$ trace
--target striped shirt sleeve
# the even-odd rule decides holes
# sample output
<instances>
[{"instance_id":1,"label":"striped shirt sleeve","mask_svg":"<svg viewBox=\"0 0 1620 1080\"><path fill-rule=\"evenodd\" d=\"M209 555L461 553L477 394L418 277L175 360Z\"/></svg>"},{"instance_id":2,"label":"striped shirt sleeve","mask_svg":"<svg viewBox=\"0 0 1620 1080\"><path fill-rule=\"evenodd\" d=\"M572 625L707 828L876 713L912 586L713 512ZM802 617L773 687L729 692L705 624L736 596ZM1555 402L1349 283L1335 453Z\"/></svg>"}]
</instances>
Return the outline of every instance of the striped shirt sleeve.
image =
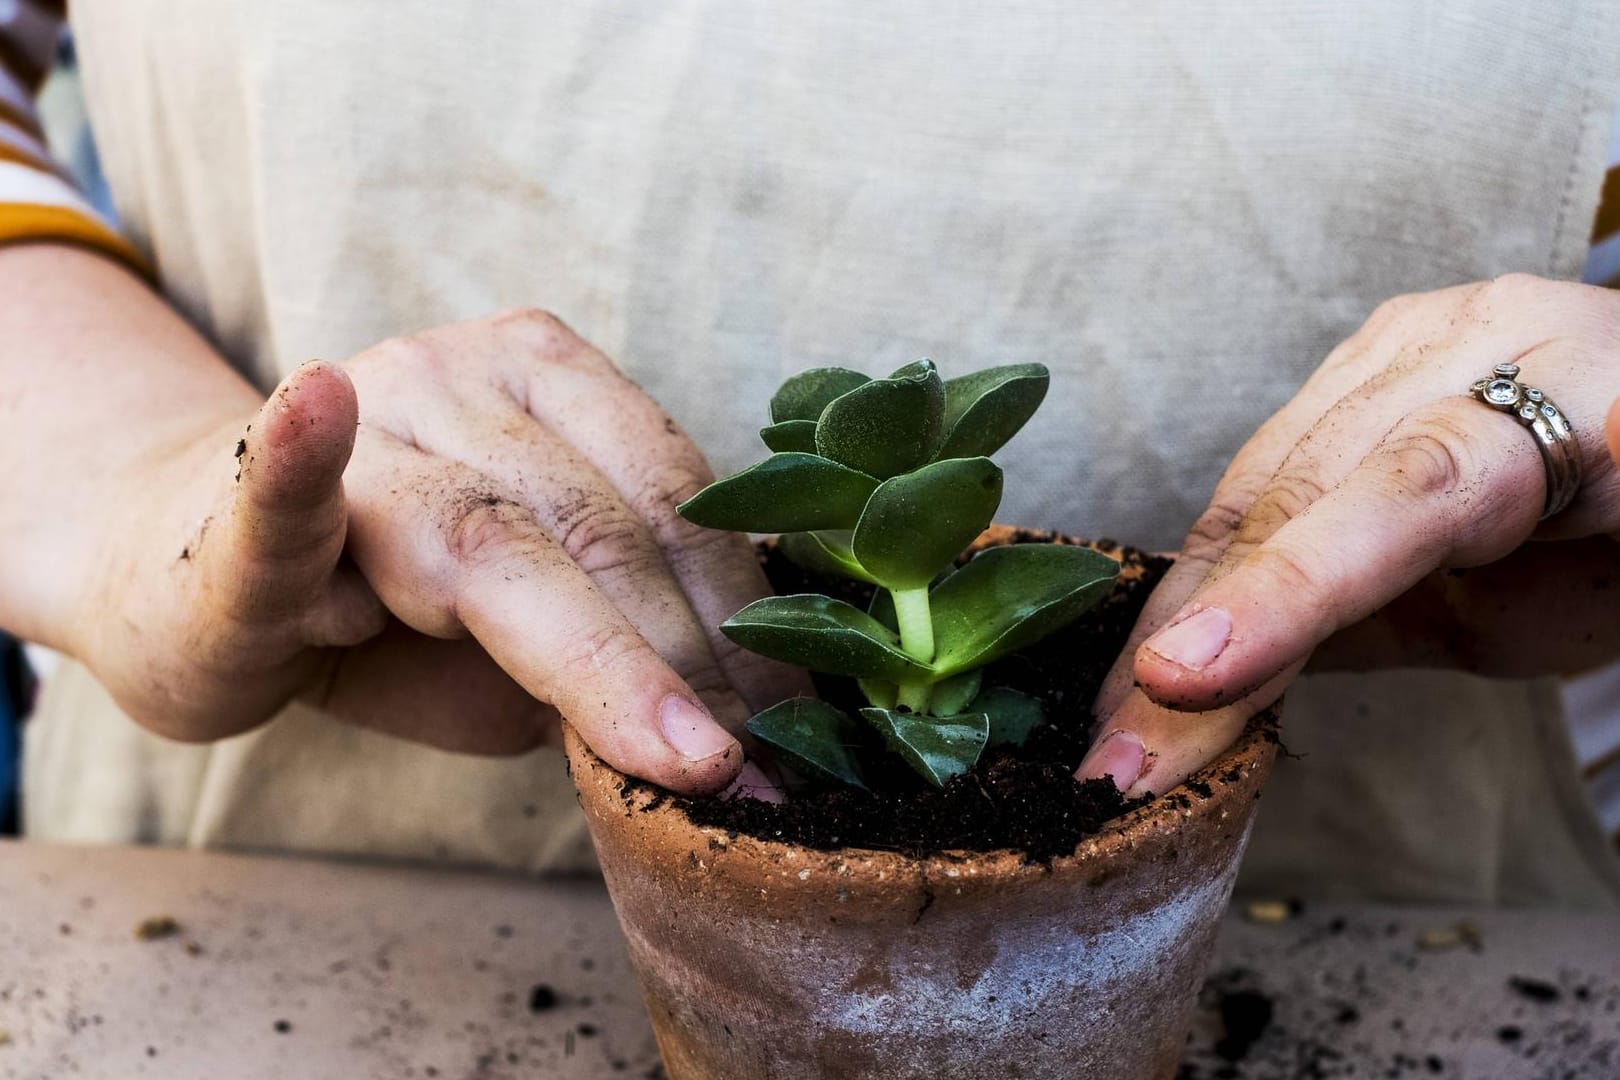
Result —
<instances>
[{"instance_id":1,"label":"striped shirt sleeve","mask_svg":"<svg viewBox=\"0 0 1620 1080\"><path fill-rule=\"evenodd\" d=\"M149 273L146 263L125 238L82 197L68 174L50 157L33 100L51 67L65 15L65 0L0 0L0 244L45 239L84 245L118 258L143 274Z\"/></svg>"}]
</instances>

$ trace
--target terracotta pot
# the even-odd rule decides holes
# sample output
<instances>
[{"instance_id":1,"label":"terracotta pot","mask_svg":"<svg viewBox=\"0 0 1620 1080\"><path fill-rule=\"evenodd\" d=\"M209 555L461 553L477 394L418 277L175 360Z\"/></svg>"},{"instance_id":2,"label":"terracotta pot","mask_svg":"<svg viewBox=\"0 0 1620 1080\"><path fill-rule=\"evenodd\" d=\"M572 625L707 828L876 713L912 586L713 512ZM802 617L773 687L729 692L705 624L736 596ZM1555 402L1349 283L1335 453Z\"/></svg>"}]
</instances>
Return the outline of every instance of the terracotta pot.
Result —
<instances>
[{"instance_id":1,"label":"terracotta pot","mask_svg":"<svg viewBox=\"0 0 1620 1080\"><path fill-rule=\"evenodd\" d=\"M1258 722L1223 757L1175 790L1120 819L1050 866L1026 865L1016 853L946 853L923 859L864 849L818 851L695 826L681 811L641 790L626 800L623 777L567 732L567 748L574 779L671 1080L1030 1078L1147 1080L1172 1077L1275 747Z\"/></svg>"}]
</instances>

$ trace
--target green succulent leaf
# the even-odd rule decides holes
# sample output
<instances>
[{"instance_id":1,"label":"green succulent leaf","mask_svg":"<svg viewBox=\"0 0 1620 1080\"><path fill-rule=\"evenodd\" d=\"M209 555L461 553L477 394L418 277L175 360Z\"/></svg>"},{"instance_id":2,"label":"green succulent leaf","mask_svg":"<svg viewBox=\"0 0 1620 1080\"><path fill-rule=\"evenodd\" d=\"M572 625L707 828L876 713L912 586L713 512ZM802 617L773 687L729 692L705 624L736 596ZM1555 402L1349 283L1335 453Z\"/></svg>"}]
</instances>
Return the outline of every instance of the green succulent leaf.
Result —
<instances>
[{"instance_id":1,"label":"green succulent leaf","mask_svg":"<svg viewBox=\"0 0 1620 1080\"><path fill-rule=\"evenodd\" d=\"M929 704L929 714L936 716L950 716L966 712L984 711L968 707L979 693L982 679L982 670L974 669L938 682L932 687Z\"/></svg>"},{"instance_id":2,"label":"green succulent leaf","mask_svg":"<svg viewBox=\"0 0 1620 1080\"><path fill-rule=\"evenodd\" d=\"M815 438L816 423L812 420L790 420L768 426L760 430L760 437L769 449L778 453L794 452L812 454L816 453Z\"/></svg>"},{"instance_id":3,"label":"green succulent leaf","mask_svg":"<svg viewBox=\"0 0 1620 1080\"><path fill-rule=\"evenodd\" d=\"M816 429L816 449L822 456L881 479L908 472L933 459L942 441L945 400L944 385L931 361L923 360L903 367L888 378L867 381L830 401L821 413Z\"/></svg>"},{"instance_id":4,"label":"green succulent leaf","mask_svg":"<svg viewBox=\"0 0 1620 1080\"><path fill-rule=\"evenodd\" d=\"M986 549L932 590L930 597L936 647L934 666L937 675L946 676L980 666L1030 645L1072 621L1108 594L1120 570L1117 562L1087 547L1052 544L1019 544Z\"/></svg>"},{"instance_id":5,"label":"green succulent leaf","mask_svg":"<svg viewBox=\"0 0 1620 1080\"><path fill-rule=\"evenodd\" d=\"M814 698L796 697L779 703L759 713L748 721L747 728L756 738L769 745L781 762L808 779L840 783L866 790L853 748L859 745L859 733L852 718L834 706Z\"/></svg>"},{"instance_id":6,"label":"green succulent leaf","mask_svg":"<svg viewBox=\"0 0 1620 1080\"><path fill-rule=\"evenodd\" d=\"M879 677L897 682L906 677L915 679L929 670L902 652L896 635L869 615L844 602L817 593L764 598L749 604L719 627L729 639L755 653L830 674L860 677Z\"/></svg>"},{"instance_id":7,"label":"green succulent leaf","mask_svg":"<svg viewBox=\"0 0 1620 1080\"><path fill-rule=\"evenodd\" d=\"M987 456L999 449L1017 433L1042 403L1049 387L1049 372L1043 364L1019 364L987 369L945 382L944 442L938 454L941 459L961 457Z\"/></svg>"},{"instance_id":8,"label":"green succulent leaf","mask_svg":"<svg viewBox=\"0 0 1620 1080\"><path fill-rule=\"evenodd\" d=\"M1008 745L1023 746L1030 734L1046 720L1044 708L1038 700L1026 694L1005 687L986 687L974 699L963 711L987 715L989 723L988 746Z\"/></svg>"},{"instance_id":9,"label":"green succulent leaf","mask_svg":"<svg viewBox=\"0 0 1620 1080\"><path fill-rule=\"evenodd\" d=\"M830 402L840 396L871 380L868 375L838 366L811 369L791 377L782 384L770 402L770 415L774 425L797 420L816 421Z\"/></svg>"},{"instance_id":10,"label":"green succulent leaf","mask_svg":"<svg viewBox=\"0 0 1620 1080\"><path fill-rule=\"evenodd\" d=\"M815 532L784 533L778 540L778 547L785 557L800 567L820 573L876 584L874 580L860 564L851 551L849 530L823 530Z\"/></svg>"},{"instance_id":11,"label":"green succulent leaf","mask_svg":"<svg viewBox=\"0 0 1620 1080\"><path fill-rule=\"evenodd\" d=\"M821 529L851 529L878 483L877 479L811 453L777 453L756 465L711 484L676 509L683 517L699 525L717 529L760 532L794 532Z\"/></svg>"},{"instance_id":12,"label":"green succulent leaf","mask_svg":"<svg viewBox=\"0 0 1620 1080\"><path fill-rule=\"evenodd\" d=\"M871 577L890 589L906 590L924 588L989 525L1002 498L1002 471L986 457L942 460L883 482L869 498L853 534L853 554Z\"/></svg>"},{"instance_id":13,"label":"green succulent leaf","mask_svg":"<svg viewBox=\"0 0 1620 1080\"><path fill-rule=\"evenodd\" d=\"M958 716L943 720L880 708L861 709L861 714L883 737L888 746L929 782L938 786L971 768L984 748L988 735L988 719L982 715Z\"/></svg>"}]
</instances>

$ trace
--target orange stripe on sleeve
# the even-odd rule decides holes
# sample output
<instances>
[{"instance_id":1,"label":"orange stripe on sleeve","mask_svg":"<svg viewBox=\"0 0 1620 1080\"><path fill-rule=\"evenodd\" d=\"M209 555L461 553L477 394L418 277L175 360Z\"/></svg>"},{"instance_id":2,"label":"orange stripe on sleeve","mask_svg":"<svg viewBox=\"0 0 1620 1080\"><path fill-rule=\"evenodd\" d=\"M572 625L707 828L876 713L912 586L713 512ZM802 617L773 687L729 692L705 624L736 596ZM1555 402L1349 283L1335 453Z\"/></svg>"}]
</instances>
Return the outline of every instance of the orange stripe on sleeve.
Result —
<instances>
[{"instance_id":1,"label":"orange stripe on sleeve","mask_svg":"<svg viewBox=\"0 0 1620 1080\"><path fill-rule=\"evenodd\" d=\"M0 203L0 245L34 241L55 241L85 246L114 257L145 278L152 279L153 272L146 260L121 236L92 217L67 208L25 203Z\"/></svg>"},{"instance_id":2,"label":"orange stripe on sleeve","mask_svg":"<svg viewBox=\"0 0 1620 1080\"><path fill-rule=\"evenodd\" d=\"M77 186L70 174L56 161L41 158L13 146L0 137L0 162L8 162L30 167L57 177L76 188Z\"/></svg>"}]
</instances>

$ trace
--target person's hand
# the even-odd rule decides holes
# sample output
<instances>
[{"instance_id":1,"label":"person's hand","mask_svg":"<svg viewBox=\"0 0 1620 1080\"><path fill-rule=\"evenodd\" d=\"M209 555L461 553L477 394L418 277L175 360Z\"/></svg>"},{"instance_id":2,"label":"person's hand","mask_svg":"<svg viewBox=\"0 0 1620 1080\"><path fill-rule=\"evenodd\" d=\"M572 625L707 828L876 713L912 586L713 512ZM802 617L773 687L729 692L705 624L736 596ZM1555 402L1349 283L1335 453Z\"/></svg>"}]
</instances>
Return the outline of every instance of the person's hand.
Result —
<instances>
[{"instance_id":1,"label":"person's hand","mask_svg":"<svg viewBox=\"0 0 1620 1080\"><path fill-rule=\"evenodd\" d=\"M1449 666L1503 677L1580 670L1619 654L1620 482L1605 443L1605 413L1620 391L1620 293L1515 274L1493 281L1391 300L1330 355L1294 399L1263 426L1234 459L1168 575L1157 589L1095 703L1097 742L1076 776L1110 776L1129 793L1163 792L1226 748L1256 711L1273 702L1315 653L1315 668L1357 670L1383 666ZM1504 361L1521 365L1520 384L1541 389L1569 418L1584 455L1584 483L1569 508L1538 525L1546 494L1545 469L1531 431L1468 395L1470 386ZM1608 444L1620 452L1619 406L1608 415Z\"/></svg>"},{"instance_id":2,"label":"person's hand","mask_svg":"<svg viewBox=\"0 0 1620 1080\"><path fill-rule=\"evenodd\" d=\"M541 743L565 717L598 753L621 769L687 793L711 792L726 785L744 764L735 732L753 710L808 687L802 675L732 646L714 627L768 588L746 539L689 525L673 509L713 478L700 453L666 413L598 352L549 315L520 311L382 343L341 366L315 362L296 369L254 416L214 425L138 469L124 503L109 512L109 553L84 590L74 648L132 717L155 732L183 740L211 740L249 730L295 696L349 721L447 749L483 754L520 753Z\"/></svg>"}]
</instances>

